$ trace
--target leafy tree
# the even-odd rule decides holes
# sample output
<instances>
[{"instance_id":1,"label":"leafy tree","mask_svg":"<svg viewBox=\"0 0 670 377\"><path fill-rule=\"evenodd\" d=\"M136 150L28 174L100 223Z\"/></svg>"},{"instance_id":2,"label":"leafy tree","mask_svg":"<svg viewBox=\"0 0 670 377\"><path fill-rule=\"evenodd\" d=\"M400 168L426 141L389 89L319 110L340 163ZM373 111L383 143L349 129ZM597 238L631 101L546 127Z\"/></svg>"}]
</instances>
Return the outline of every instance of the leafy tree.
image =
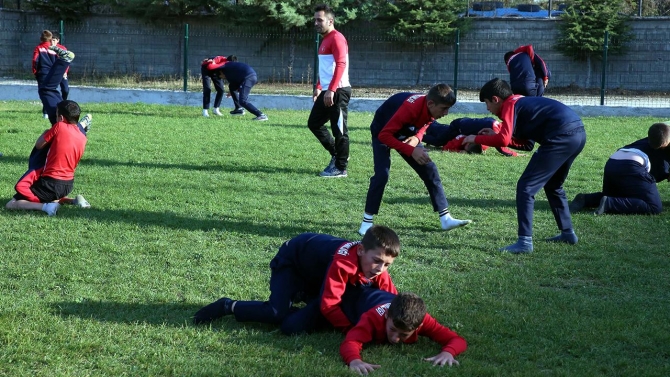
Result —
<instances>
[{"instance_id":1,"label":"leafy tree","mask_svg":"<svg viewBox=\"0 0 670 377\"><path fill-rule=\"evenodd\" d=\"M453 43L456 29L466 29L468 25L466 19L460 18L459 14L467 8L467 2L462 0L406 0L404 1L383 1L379 4L381 11L376 18L386 25L387 30L390 35L396 37L399 41L418 45L421 47L420 64L416 82L417 85L422 82L427 48L438 43L448 45Z\"/></svg>"},{"instance_id":2,"label":"leafy tree","mask_svg":"<svg viewBox=\"0 0 670 377\"><path fill-rule=\"evenodd\" d=\"M226 0L96 0L107 5L122 14L146 20L154 21L167 18L182 17L189 15L206 14L216 13L219 10L230 6L230 1Z\"/></svg>"},{"instance_id":3,"label":"leafy tree","mask_svg":"<svg viewBox=\"0 0 670 377\"><path fill-rule=\"evenodd\" d=\"M95 0L28 0L27 4L30 9L36 10L44 14L48 17L53 19L71 21L76 20L89 13L91 8L99 2Z\"/></svg>"},{"instance_id":4,"label":"leafy tree","mask_svg":"<svg viewBox=\"0 0 670 377\"><path fill-rule=\"evenodd\" d=\"M560 37L556 45L557 49L565 54L579 61L586 61L587 69L586 87L590 86L593 58L602 57L605 31L609 32L608 53L616 55L626 54L626 43L632 39L632 34L627 23L628 17L619 13L624 2L620 0L602 0L598 1L586 0L571 0L561 17L562 21L559 25Z\"/></svg>"}]
</instances>

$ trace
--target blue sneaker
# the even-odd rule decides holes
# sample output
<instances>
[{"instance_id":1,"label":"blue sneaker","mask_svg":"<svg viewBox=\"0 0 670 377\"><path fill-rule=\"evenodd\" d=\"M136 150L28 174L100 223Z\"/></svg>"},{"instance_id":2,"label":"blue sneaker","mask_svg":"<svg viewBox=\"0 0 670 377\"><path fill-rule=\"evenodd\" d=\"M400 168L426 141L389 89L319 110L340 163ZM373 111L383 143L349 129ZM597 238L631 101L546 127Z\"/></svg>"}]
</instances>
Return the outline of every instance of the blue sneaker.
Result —
<instances>
[{"instance_id":1,"label":"blue sneaker","mask_svg":"<svg viewBox=\"0 0 670 377\"><path fill-rule=\"evenodd\" d=\"M573 245L578 243L578 238L574 232L575 231L571 232L563 232L560 234L556 236L549 238L546 239L547 242L560 242L567 243Z\"/></svg>"},{"instance_id":2,"label":"blue sneaker","mask_svg":"<svg viewBox=\"0 0 670 377\"><path fill-rule=\"evenodd\" d=\"M229 114L236 116L241 115L245 115L245 110L243 108L239 108L229 112L231 113Z\"/></svg>"},{"instance_id":3,"label":"blue sneaker","mask_svg":"<svg viewBox=\"0 0 670 377\"><path fill-rule=\"evenodd\" d=\"M260 115L252 119L255 121L267 121L268 119L267 115L263 114Z\"/></svg>"},{"instance_id":4,"label":"blue sneaker","mask_svg":"<svg viewBox=\"0 0 670 377\"><path fill-rule=\"evenodd\" d=\"M508 252L513 254L517 254L530 253L533 251L533 247L532 238L524 236L522 237L520 236L517 242L513 244L499 249L499 251L504 252Z\"/></svg>"},{"instance_id":5,"label":"blue sneaker","mask_svg":"<svg viewBox=\"0 0 670 377\"><path fill-rule=\"evenodd\" d=\"M320 173L320 177L333 178L347 177L347 171L346 169L342 170L337 168L338 167L333 166L333 167L329 169L328 167L322 172Z\"/></svg>"}]
</instances>

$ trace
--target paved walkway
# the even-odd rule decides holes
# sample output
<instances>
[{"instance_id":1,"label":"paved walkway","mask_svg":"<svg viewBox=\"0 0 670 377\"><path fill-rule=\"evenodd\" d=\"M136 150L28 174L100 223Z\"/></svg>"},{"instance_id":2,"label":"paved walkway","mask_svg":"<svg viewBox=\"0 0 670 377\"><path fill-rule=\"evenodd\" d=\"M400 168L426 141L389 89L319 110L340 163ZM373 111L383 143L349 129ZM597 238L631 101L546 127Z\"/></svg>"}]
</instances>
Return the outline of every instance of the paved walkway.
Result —
<instances>
[{"instance_id":1,"label":"paved walkway","mask_svg":"<svg viewBox=\"0 0 670 377\"><path fill-rule=\"evenodd\" d=\"M198 92L132 89L114 89L94 87L70 86L70 98L80 103L131 103L168 104L201 107L202 101L202 94ZM670 119L670 99L665 98L665 103L661 101L654 101L650 106L656 107L644 107L630 106L636 103L634 98L616 99L609 99L606 106L599 106L588 104L593 102L593 97L563 96L558 99L570 106L581 116L650 116ZM252 93L250 97L255 106L261 109L281 109L310 110L312 106L311 96L273 95L257 95ZM0 79L0 100L38 101L36 83L27 83ZM453 108L450 113L459 114L488 114L484 104L472 99L458 97L461 98ZM351 111L361 111L374 112L385 99L359 98L352 98L349 107ZM224 98L224 106L232 107L231 101Z\"/></svg>"}]
</instances>

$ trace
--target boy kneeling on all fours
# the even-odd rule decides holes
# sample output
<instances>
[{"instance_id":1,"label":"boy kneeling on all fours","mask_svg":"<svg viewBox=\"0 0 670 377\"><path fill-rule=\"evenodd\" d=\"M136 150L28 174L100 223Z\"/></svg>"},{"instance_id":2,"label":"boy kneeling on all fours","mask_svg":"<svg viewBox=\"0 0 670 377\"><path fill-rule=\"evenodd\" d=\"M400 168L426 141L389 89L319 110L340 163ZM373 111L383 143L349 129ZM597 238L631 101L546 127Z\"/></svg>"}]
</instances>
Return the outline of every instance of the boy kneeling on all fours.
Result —
<instances>
[{"instance_id":1,"label":"boy kneeling on all fours","mask_svg":"<svg viewBox=\"0 0 670 377\"><path fill-rule=\"evenodd\" d=\"M425 303L420 297L413 293L405 292L395 295L391 293L375 289L366 289L359 299L356 310L361 311L365 310L356 324L347 334L340 347L340 353L344 361L350 369L364 376L382 366L363 362L360 354L364 344L371 342L396 344L400 343L411 344L417 341L419 335L428 337L441 345L441 352L433 357L423 359L439 366L449 365L450 366L459 364L455 357L466 350L467 344L465 340L453 331L442 325L427 312Z\"/></svg>"}]
</instances>

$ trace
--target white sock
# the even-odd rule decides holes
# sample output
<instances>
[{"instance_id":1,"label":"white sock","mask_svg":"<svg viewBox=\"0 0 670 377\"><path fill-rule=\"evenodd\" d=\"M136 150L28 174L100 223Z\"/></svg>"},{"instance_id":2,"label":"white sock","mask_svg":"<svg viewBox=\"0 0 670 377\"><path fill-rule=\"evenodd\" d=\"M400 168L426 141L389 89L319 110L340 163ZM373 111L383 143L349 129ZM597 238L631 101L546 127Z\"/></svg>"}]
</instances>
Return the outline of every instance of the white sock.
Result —
<instances>
[{"instance_id":1,"label":"white sock","mask_svg":"<svg viewBox=\"0 0 670 377\"><path fill-rule=\"evenodd\" d=\"M359 234L363 236L373 225L373 215L370 215L366 213L364 213L363 220L359 229Z\"/></svg>"},{"instance_id":2,"label":"white sock","mask_svg":"<svg viewBox=\"0 0 670 377\"><path fill-rule=\"evenodd\" d=\"M446 230L450 230L459 227L467 225L471 223L473 221L469 220L461 220L453 218L450 214L451 213L447 213L441 216L440 215L440 220L442 229Z\"/></svg>"}]
</instances>

